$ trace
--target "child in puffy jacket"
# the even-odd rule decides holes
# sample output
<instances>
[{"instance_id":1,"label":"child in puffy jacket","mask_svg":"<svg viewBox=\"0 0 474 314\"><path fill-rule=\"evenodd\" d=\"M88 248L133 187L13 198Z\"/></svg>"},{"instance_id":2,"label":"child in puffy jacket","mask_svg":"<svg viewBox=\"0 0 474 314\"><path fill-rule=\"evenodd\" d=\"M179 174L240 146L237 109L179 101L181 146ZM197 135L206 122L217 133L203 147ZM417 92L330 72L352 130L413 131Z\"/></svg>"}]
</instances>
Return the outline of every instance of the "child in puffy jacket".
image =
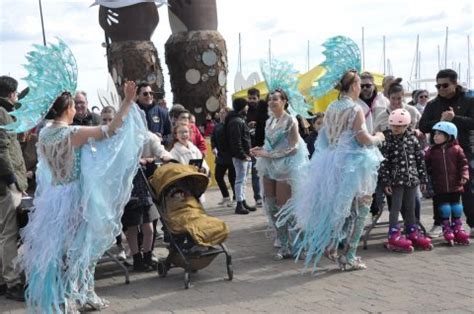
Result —
<instances>
[{"instance_id":1,"label":"child in puffy jacket","mask_svg":"<svg viewBox=\"0 0 474 314\"><path fill-rule=\"evenodd\" d=\"M385 246L390 250L412 252L415 246L427 250L432 248L431 240L423 235L420 230L415 214L416 198L419 185L423 192L427 182L426 170L424 160L423 151L414 131L408 128L411 122L411 115L406 109L397 109L392 111L388 118L390 129L384 132L385 138L386 139L381 148L381 152L385 159L382 163L379 172L379 178L386 194L391 195L388 242ZM402 208L404 209L404 217L405 229L408 239L401 235L400 227L398 223L399 214Z\"/></svg>"},{"instance_id":2,"label":"child in puffy jacket","mask_svg":"<svg viewBox=\"0 0 474 314\"><path fill-rule=\"evenodd\" d=\"M435 145L428 150L425 156L426 164L429 175L431 176L436 199L439 205L439 209L442 219L443 234L446 241L452 246L455 242L459 244L469 244L469 234L463 229L461 217L463 209L460 198L464 190L463 186L468 182L469 178L468 162L462 149L456 140L457 134L457 128L452 122L442 121L434 125L433 129L434 133L433 138Z\"/></svg>"}]
</instances>

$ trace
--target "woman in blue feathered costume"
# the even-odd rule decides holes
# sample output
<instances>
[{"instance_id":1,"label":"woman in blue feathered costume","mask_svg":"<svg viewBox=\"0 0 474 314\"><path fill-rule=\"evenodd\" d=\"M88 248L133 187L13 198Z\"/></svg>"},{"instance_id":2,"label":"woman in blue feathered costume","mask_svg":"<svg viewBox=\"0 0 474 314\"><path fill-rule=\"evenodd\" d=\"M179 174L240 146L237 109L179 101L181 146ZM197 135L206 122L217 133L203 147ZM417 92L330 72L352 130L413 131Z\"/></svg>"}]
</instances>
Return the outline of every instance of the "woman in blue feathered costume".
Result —
<instances>
[{"instance_id":1,"label":"woman in blue feathered costume","mask_svg":"<svg viewBox=\"0 0 474 314\"><path fill-rule=\"evenodd\" d=\"M295 192L292 212L288 207L282 210L278 223L282 224L291 218L296 220L296 228L300 230L295 246L298 257L304 252L306 256L306 267L313 261L313 271L323 254L335 260L341 269L364 269L365 265L356 254L356 250L371 202L371 196L375 189L377 178L377 171L382 157L376 145L381 143L384 139L383 134L379 133L373 136L368 133L363 112L355 102L358 98L360 91L360 78L355 70L351 70L343 75L337 87L340 91L340 98L329 106L324 118L323 127L316 142L316 149L306 175L301 177L301 183ZM339 243L344 240L345 245L339 256L336 255L336 249Z\"/></svg>"},{"instance_id":2,"label":"woman in blue feathered costume","mask_svg":"<svg viewBox=\"0 0 474 314\"><path fill-rule=\"evenodd\" d=\"M289 114L286 110L288 106L288 97L284 90L278 88L269 93L268 99L268 104L270 111L270 117L267 119L265 131L265 142L263 147L256 147L251 150L251 154L257 158L257 168L259 175L263 178L264 196L264 202L267 210L274 224L276 220L276 215L280 210L284 206L288 203L292 196L292 192L297 182L301 179L302 171L308 163L308 152L303 139L299 136L297 120ZM292 257L289 232L291 220L280 226L275 226L277 237L281 246L275 258L279 260Z\"/></svg>"},{"instance_id":3,"label":"woman in blue feathered costume","mask_svg":"<svg viewBox=\"0 0 474 314\"><path fill-rule=\"evenodd\" d=\"M37 189L34 203L36 210L31 213L29 223L21 232L24 248L19 261L26 274L26 300L29 313L53 313L74 312L77 306L91 305L95 310L107 306L106 301L97 297L94 291L94 268L96 262L113 243L116 235L120 233L120 218L125 204L130 196L131 187L146 136L146 127L144 118L141 112L133 102L137 86L132 82L126 82L124 88L125 97L119 111L109 126L83 127L70 126L75 114L75 106L71 93L65 92L57 97L46 117L54 119L52 123L41 130L37 146L39 158L37 170Z\"/></svg>"}]
</instances>

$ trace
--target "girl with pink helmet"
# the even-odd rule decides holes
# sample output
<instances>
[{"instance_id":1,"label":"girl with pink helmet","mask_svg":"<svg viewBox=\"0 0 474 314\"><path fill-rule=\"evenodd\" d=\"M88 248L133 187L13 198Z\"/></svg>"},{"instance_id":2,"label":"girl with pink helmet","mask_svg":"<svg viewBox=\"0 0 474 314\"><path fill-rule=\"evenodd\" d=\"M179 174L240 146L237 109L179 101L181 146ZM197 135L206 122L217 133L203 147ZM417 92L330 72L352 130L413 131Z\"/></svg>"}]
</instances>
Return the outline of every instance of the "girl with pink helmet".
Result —
<instances>
[{"instance_id":1,"label":"girl with pink helmet","mask_svg":"<svg viewBox=\"0 0 474 314\"><path fill-rule=\"evenodd\" d=\"M385 159L382 163L379 173L380 180L385 192L391 200L390 208L388 242L386 246L389 250L411 252L417 247L426 250L432 249L431 240L422 234L415 215L415 205L418 186L424 191L426 187L427 178L422 147L419 142L413 130L408 128L411 122L411 117L409 112L404 109L396 109L390 114L388 119L390 128L384 132L386 139L385 143L381 146L381 151ZM398 222L399 214L403 207L402 213L404 220L406 237L402 235Z\"/></svg>"}]
</instances>

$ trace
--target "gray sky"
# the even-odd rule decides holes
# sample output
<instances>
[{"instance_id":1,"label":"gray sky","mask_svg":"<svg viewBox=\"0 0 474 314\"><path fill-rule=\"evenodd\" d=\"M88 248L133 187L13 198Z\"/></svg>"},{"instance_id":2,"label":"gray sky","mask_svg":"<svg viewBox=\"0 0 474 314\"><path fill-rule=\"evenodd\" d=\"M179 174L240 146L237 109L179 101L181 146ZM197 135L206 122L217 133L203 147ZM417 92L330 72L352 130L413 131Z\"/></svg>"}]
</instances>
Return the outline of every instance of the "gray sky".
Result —
<instances>
[{"instance_id":1,"label":"gray sky","mask_svg":"<svg viewBox=\"0 0 474 314\"><path fill-rule=\"evenodd\" d=\"M394 75L409 80L415 53L416 35L420 34L421 74L422 78L433 78L438 70L437 45L441 47L442 60L444 65L445 26L449 27L448 67L461 64L461 80L466 80L467 64L467 35L471 35L471 48L472 52L473 11L471 1L465 0L399 1L365 0L354 1L344 0L335 1L271 0L247 0L231 1L217 0L219 28L227 43L229 64L228 89L230 96L234 91L233 79L237 70L238 56L238 32L242 34L242 68L244 76L259 70L259 61L268 58L268 40L272 39L272 57L293 63L296 69L304 73L307 68L307 44L310 40L310 66L315 66L323 61L321 44L329 37L337 35L346 35L361 45L361 27L365 26L366 70L383 72L382 36L386 35L386 56L390 60ZM78 62L79 74L78 88L87 91L93 104L97 101L96 88L106 88L107 68L105 49L100 46L104 39L104 34L98 23L98 7L88 8L93 0L42 0L47 40L54 41L54 37L61 37L69 44ZM27 63L24 57L34 43L42 44L38 4L36 0L0 0L0 74L9 74L17 78L25 77L26 73L21 64ZM168 103L172 99L164 55L164 44L171 33L166 6L159 9L160 22L152 38L157 48L163 69ZM433 91L432 83L427 83L425 87ZM26 84L20 81L20 88Z\"/></svg>"}]
</instances>

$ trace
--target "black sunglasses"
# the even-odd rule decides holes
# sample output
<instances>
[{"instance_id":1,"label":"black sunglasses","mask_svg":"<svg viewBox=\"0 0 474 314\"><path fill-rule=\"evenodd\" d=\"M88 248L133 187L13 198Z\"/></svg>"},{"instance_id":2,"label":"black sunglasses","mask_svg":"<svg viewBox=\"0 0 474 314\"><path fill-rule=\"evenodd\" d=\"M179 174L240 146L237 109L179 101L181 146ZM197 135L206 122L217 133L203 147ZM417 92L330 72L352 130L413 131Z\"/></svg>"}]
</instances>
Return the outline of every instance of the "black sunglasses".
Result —
<instances>
[{"instance_id":1,"label":"black sunglasses","mask_svg":"<svg viewBox=\"0 0 474 314\"><path fill-rule=\"evenodd\" d=\"M142 95L146 97L147 97L154 94L153 92L143 92Z\"/></svg>"},{"instance_id":2,"label":"black sunglasses","mask_svg":"<svg viewBox=\"0 0 474 314\"><path fill-rule=\"evenodd\" d=\"M448 83L444 83L440 84L437 84L435 85L436 89L445 88L447 88L451 85Z\"/></svg>"},{"instance_id":3,"label":"black sunglasses","mask_svg":"<svg viewBox=\"0 0 474 314\"><path fill-rule=\"evenodd\" d=\"M372 87L374 85L372 84L361 84L361 88L364 89L368 89Z\"/></svg>"},{"instance_id":4,"label":"black sunglasses","mask_svg":"<svg viewBox=\"0 0 474 314\"><path fill-rule=\"evenodd\" d=\"M428 98L428 95L420 95L419 98Z\"/></svg>"}]
</instances>

